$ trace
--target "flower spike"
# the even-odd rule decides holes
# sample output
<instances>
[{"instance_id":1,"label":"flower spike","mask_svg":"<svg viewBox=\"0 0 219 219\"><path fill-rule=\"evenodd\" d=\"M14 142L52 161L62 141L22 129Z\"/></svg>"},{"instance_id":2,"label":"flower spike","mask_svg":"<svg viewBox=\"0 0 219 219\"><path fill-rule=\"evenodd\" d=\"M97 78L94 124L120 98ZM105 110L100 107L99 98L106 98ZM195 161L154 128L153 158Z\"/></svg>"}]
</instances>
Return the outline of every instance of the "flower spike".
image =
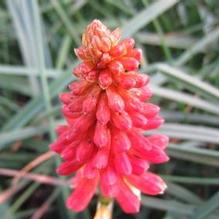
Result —
<instances>
[{"instance_id":1,"label":"flower spike","mask_svg":"<svg viewBox=\"0 0 219 219\"><path fill-rule=\"evenodd\" d=\"M145 131L158 128L164 121L158 114L160 109L159 107L148 102L152 94L149 85L149 76L145 74L141 74L137 72L141 59L141 50L135 48L135 42L131 38L120 40L121 34L119 29L111 31L98 20L94 20L91 24L88 25L82 37L82 45L74 50L77 57L81 60L81 64L76 67L73 72L78 79L69 85L70 92L60 94L60 100L62 103L62 111L67 123L57 128L57 140L51 144L50 148L61 156L64 161L57 169L57 173L61 175L71 175L76 173L72 181L72 186L74 190L66 202L68 208L74 211L82 211L87 207L98 187L100 188L101 196L108 200L115 199L126 213L135 213L139 211L140 205L140 192L150 195L155 195L162 194L166 187L165 182L157 175L148 171L151 163L162 163L168 161L168 157L164 151L168 143L168 137L164 135L158 134L150 136L144 136ZM102 206L98 212L107 211ZM99 218L99 213L97 213L95 218Z\"/></svg>"}]
</instances>

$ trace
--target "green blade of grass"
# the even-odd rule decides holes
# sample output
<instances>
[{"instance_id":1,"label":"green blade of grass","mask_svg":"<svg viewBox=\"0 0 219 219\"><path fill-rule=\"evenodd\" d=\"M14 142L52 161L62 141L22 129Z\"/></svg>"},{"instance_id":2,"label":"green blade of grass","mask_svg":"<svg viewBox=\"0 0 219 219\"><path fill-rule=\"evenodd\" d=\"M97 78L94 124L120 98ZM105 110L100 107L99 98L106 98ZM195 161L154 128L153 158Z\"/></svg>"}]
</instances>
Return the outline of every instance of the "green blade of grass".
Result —
<instances>
[{"instance_id":1,"label":"green blade of grass","mask_svg":"<svg viewBox=\"0 0 219 219\"><path fill-rule=\"evenodd\" d=\"M0 66L0 75L1 73L0 78L1 76L4 77L9 76L9 75L14 77L19 76L26 76L32 74L38 76L40 75L39 69L32 67L32 68L21 66L2 65L1 65ZM60 71L56 69L47 68L45 71L45 73L47 77L56 78L63 73Z\"/></svg>"},{"instance_id":2,"label":"green blade of grass","mask_svg":"<svg viewBox=\"0 0 219 219\"><path fill-rule=\"evenodd\" d=\"M68 35L66 35L63 39L62 44L61 44L57 59L56 64L56 68L58 69L62 69L65 64L66 64L66 60L68 55L68 51L69 52L72 40L70 36Z\"/></svg>"},{"instance_id":3,"label":"green blade of grass","mask_svg":"<svg viewBox=\"0 0 219 219\"><path fill-rule=\"evenodd\" d=\"M187 49L191 47L191 46L195 44L197 39L190 36L184 36L182 33L182 35L179 33L172 33L171 35L167 33L163 36L163 40L165 41L166 46L170 47L171 48L183 49ZM161 42L159 34L152 32L147 32L144 31L137 33L136 37L141 43L150 45L161 46Z\"/></svg>"},{"instance_id":4,"label":"green blade of grass","mask_svg":"<svg viewBox=\"0 0 219 219\"><path fill-rule=\"evenodd\" d=\"M219 38L219 28L217 28L215 29L207 34L207 35L200 39L199 41L186 51L176 60L175 65L177 66L181 66L188 62L194 55L203 50L203 48L206 49L206 45L207 46L211 43L215 41Z\"/></svg>"},{"instance_id":5,"label":"green blade of grass","mask_svg":"<svg viewBox=\"0 0 219 219\"><path fill-rule=\"evenodd\" d=\"M188 203L195 204L199 204L203 202L199 197L192 192L187 189L183 187L178 185L171 182L167 182L167 188L166 193L171 195L183 201L186 201ZM169 179L167 178L163 177L165 178L163 179Z\"/></svg>"},{"instance_id":6,"label":"green blade of grass","mask_svg":"<svg viewBox=\"0 0 219 219\"><path fill-rule=\"evenodd\" d=\"M19 208L32 194L39 186L39 184L38 183L34 183L32 184L24 191L22 195L20 195L17 199L10 207L3 217L5 218L3 219L11 219L10 214L15 213Z\"/></svg>"},{"instance_id":7,"label":"green blade of grass","mask_svg":"<svg viewBox=\"0 0 219 219\"><path fill-rule=\"evenodd\" d=\"M52 109L51 96L47 79L45 73L45 67L46 69L45 62L45 54L43 48L43 33L41 27L41 21L40 12L39 8L38 1L32 0L32 4L34 11L34 16L36 32L37 39L38 43L38 48L37 46L38 52L39 70L41 73L41 81L43 90L43 94L44 102L47 112L50 112ZM63 208L64 204L64 201L67 197L66 193L68 193L68 192L67 188L61 188L62 200L58 200L60 201L60 210L62 210L63 216L66 218L74 218L74 215L69 212L66 208ZM50 140L52 141L54 140L56 135L55 136L54 128L55 128L53 115L51 113L49 116L49 128ZM60 163L59 159L55 159L56 166Z\"/></svg>"},{"instance_id":8,"label":"green blade of grass","mask_svg":"<svg viewBox=\"0 0 219 219\"><path fill-rule=\"evenodd\" d=\"M165 200L157 198L151 197L142 197L142 204L147 207L156 209L161 210L167 211L174 212L178 214L185 215L190 215L193 213L194 207L193 205L186 204L173 200Z\"/></svg>"},{"instance_id":9,"label":"green blade of grass","mask_svg":"<svg viewBox=\"0 0 219 219\"><path fill-rule=\"evenodd\" d=\"M219 143L219 129L207 127L208 126L203 126L189 125L183 124L169 123L165 123L161 128L162 131L177 132L184 134L189 134L195 137L192 139L199 141L197 140L209 142ZM215 139L211 141L211 138L213 138Z\"/></svg>"},{"instance_id":10,"label":"green blade of grass","mask_svg":"<svg viewBox=\"0 0 219 219\"><path fill-rule=\"evenodd\" d=\"M46 128L44 127L28 127L26 128L20 129L8 132L4 132L0 133L0 140L1 138L0 145L0 150L7 144L12 142L21 140L27 138L44 133L46 130Z\"/></svg>"},{"instance_id":11,"label":"green blade of grass","mask_svg":"<svg viewBox=\"0 0 219 219\"><path fill-rule=\"evenodd\" d=\"M153 19L153 21L152 22L155 28L157 33L158 33L160 43L163 50L164 55L167 61L171 62L172 60L172 55L170 50L167 46L165 41L164 36L163 28L161 26L159 21L157 20L159 19ZM142 0L142 1L145 6L149 6L149 4L148 0Z\"/></svg>"},{"instance_id":12,"label":"green blade of grass","mask_svg":"<svg viewBox=\"0 0 219 219\"><path fill-rule=\"evenodd\" d=\"M34 212L33 213L32 217L30 218L40 218L44 216L44 213L46 213L45 210L47 210L48 211L51 205L55 200L58 196L60 192L60 188L56 188L48 197L45 201L46 202L42 203L41 207ZM46 205L46 209L45 207Z\"/></svg>"},{"instance_id":13,"label":"green blade of grass","mask_svg":"<svg viewBox=\"0 0 219 219\"><path fill-rule=\"evenodd\" d=\"M219 126L219 119L217 116L213 116L208 114L198 113L189 113L189 114L184 112L170 111L164 111L164 109L161 113L161 114L165 119L166 121L171 122L176 122L180 123L182 122L200 124L204 125L204 124L208 125L212 125L216 127Z\"/></svg>"},{"instance_id":14,"label":"green blade of grass","mask_svg":"<svg viewBox=\"0 0 219 219\"><path fill-rule=\"evenodd\" d=\"M194 88L197 88L194 90L198 93L199 90L202 94L203 92L214 97L218 102L219 100L219 89L193 76L191 76L178 69L171 66L167 64L161 63L157 63L159 64L155 64L157 70L160 71L166 75L172 77L185 83ZM153 69L153 66L152 67Z\"/></svg>"},{"instance_id":15,"label":"green blade of grass","mask_svg":"<svg viewBox=\"0 0 219 219\"><path fill-rule=\"evenodd\" d=\"M72 23L64 10L60 4L59 1L55 0L50 0L52 5L53 5L57 13L61 19L67 30L74 40L77 45L81 44L80 43L80 40L78 35L77 32L76 30L75 32L75 27L73 27Z\"/></svg>"},{"instance_id":16,"label":"green blade of grass","mask_svg":"<svg viewBox=\"0 0 219 219\"><path fill-rule=\"evenodd\" d=\"M0 88L6 90L10 91L14 91L24 95L30 96L31 91L30 87L26 78L22 78L17 76L12 77L5 75L0 75ZM26 86L23 85L25 84Z\"/></svg>"},{"instance_id":17,"label":"green blade of grass","mask_svg":"<svg viewBox=\"0 0 219 219\"><path fill-rule=\"evenodd\" d=\"M219 152L218 152L214 150L197 148L187 147L182 147L184 146L170 144L168 147L168 154L172 157L182 160L186 160L188 161L200 163L200 164L212 166L219 167Z\"/></svg>"},{"instance_id":18,"label":"green blade of grass","mask_svg":"<svg viewBox=\"0 0 219 219\"><path fill-rule=\"evenodd\" d=\"M33 65L34 59L34 53L33 44L34 46L31 27L33 26L29 23L31 23L31 19L29 16L29 10L27 10L27 5L25 1L20 2L16 0L12 1L11 0L7 0L7 5L8 7L14 23L20 46L22 54L25 64L29 66ZM31 75L28 75L30 83L30 87L33 94L35 97L39 92L39 85L37 79L33 76L35 75L29 74ZM29 44L25 43L29 41ZM23 9L23 13L21 13L22 11Z\"/></svg>"},{"instance_id":19,"label":"green blade of grass","mask_svg":"<svg viewBox=\"0 0 219 219\"><path fill-rule=\"evenodd\" d=\"M5 97L1 96L0 97L0 104L3 106L4 105L9 108L9 109L14 111L18 111L20 107L14 102L11 100Z\"/></svg>"},{"instance_id":20,"label":"green blade of grass","mask_svg":"<svg viewBox=\"0 0 219 219\"><path fill-rule=\"evenodd\" d=\"M181 176L173 175L175 176L166 175L162 175L162 177L168 181L182 184L197 185L209 186L213 185L217 186L219 183L219 178L215 178L211 177L207 178L201 177L195 177L185 176Z\"/></svg>"},{"instance_id":21,"label":"green blade of grass","mask_svg":"<svg viewBox=\"0 0 219 219\"><path fill-rule=\"evenodd\" d=\"M176 4L179 0L160 0L153 3L148 7L142 11L140 12L125 24L122 28L123 37L130 37L140 29L152 21L161 14Z\"/></svg>"},{"instance_id":22,"label":"green blade of grass","mask_svg":"<svg viewBox=\"0 0 219 219\"><path fill-rule=\"evenodd\" d=\"M209 218L210 214L214 212L218 207L219 209L219 192L218 192L214 194L209 200L195 208L194 213L188 218L191 219L204 219Z\"/></svg>"},{"instance_id":23,"label":"green blade of grass","mask_svg":"<svg viewBox=\"0 0 219 219\"><path fill-rule=\"evenodd\" d=\"M45 67L46 69L45 62L45 55L43 47L43 40L42 33L43 35L41 24L41 20L40 13L38 5L38 1L32 1L32 5L34 13L33 14L36 32L37 46L37 55L39 67L39 72L42 74L40 75L43 91L43 95L46 108L47 112L51 111L52 107L51 100L48 83L45 73ZM49 128L51 141L55 139L55 134L53 130L54 128L54 124L53 126L54 120L52 115L50 115L49 118Z\"/></svg>"},{"instance_id":24,"label":"green blade of grass","mask_svg":"<svg viewBox=\"0 0 219 219\"><path fill-rule=\"evenodd\" d=\"M25 105L21 111L20 111L14 116L6 123L4 125L2 130L7 130L19 128L25 125L38 113L42 110L44 106L45 106L41 96L40 96L33 98L30 102ZM58 95L58 93L74 78L70 75L72 74L64 73L61 75L50 84L50 94L51 98L52 98Z\"/></svg>"},{"instance_id":25,"label":"green blade of grass","mask_svg":"<svg viewBox=\"0 0 219 219\"><path fill-rule=\"evenodd\" d=\"M22 211L20 211L15 214L17 219L21 219L28 218L37 210L34 208L30 208L30 209Z\"/></svg>"},{"instance_id":26,"label":"green blade of grass","mask_svg":"<svg viewBox=\"0 0 219 219\"><path fill-rule=\"evenodd\" d=\"M195 96L191 95L185 93L170 89L156 86L151 86L152 90L154 94L160 97L166 98L172 100L176 102L180 102L185 103L189 105L203 110L208 112L213 113L218 115L219 113L219 106L215 104L213 104L207 101L201 99Z\"/></svg>"},{"instance_id":27,"label":"green blade of grass","mask_svg":"<svg viewBox=\"0 0 219 219\"><path fill-rule=\"evenodd\" d=\"M189 217L192 219L196 219L196 217L194 213L195 205L191 205L182 203L174 200L165 200L157 198L151 197L142 197L142 204L147 207L159 210L173 212L171 213L175 213L181 217ZM211 215L208 219L217 219L218 217L216 213L215 215ZM216 205L215 203L214 207ZM217 203L218 205L218 202Z\"/></svg>"},{"instance_id":28,"label":"green blade of grass","mask_svg":"<svg viewBox=\"0 0 219 219\"><path fill-rule=\"evenodd\" d=\"M13 213L8 210L9 209L9 205L3 204L1 204L0 207L0 214L4 216L7 212L7 214L9 219L18 219L18 217L13 214Z\"/></svg>"}]
</instances>

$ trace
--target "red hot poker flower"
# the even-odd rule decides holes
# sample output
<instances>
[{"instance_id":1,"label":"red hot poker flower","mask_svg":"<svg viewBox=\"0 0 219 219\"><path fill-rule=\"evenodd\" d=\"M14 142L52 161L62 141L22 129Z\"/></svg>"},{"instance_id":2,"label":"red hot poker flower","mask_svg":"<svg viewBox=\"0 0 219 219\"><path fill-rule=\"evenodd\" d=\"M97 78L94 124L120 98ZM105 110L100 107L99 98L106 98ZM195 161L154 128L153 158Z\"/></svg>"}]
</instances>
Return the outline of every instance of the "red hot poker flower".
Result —
<instances>
[{"instance_id":1,"label":"red hot poker flower","mask_svg":"<svg viewBox=\"0 0 219 219\"><path fill-rule=\"evenodd\" d=\"M74 74L78 77L78 81L72 82L69 86L70 92L60 94L60 99L63 104L62 111L67 122L67 124L57 128L58 139L50 146L52 150L60 154L64 161L57 169L58 174L63 175L70 175L76 172L76 174L73 178L72 183L74 190L67 201L67 207L75 211L81 211L85 209L99 186L101 194L105 197L115 198L124 211L128 213L134 213L139 211L140 203L140 192L151 195L162 194L166 187L165 183L159 176L148 171L149 165L155 163L162 163L168 161L168 157L164 151L168 143L168 137L163 135L143 136L144 131L158 128L165 121L158 115L159 107L148 102L152 94L148 86L149 76L137 72L141 58L141 50L134 48L134 40L130 38L126 39L120 41L120 32L118 28L112 32L98 20L94 20L86 29L82 39L82 45L75 50L76 55L83 62L74 69Z\"/></svg>"}]
</instances>

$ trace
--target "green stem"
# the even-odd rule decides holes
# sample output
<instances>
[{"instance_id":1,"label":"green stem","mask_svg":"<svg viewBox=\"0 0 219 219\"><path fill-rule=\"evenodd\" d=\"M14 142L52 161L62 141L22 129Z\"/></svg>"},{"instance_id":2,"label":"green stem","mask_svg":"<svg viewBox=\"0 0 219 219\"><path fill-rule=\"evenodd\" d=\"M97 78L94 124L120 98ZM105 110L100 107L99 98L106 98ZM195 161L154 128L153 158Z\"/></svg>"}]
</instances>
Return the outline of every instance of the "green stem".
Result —
<instances>
[{"instance_id":1,"label":"green stem","mask_svg":"<svg viewBox=\"0 0 219 219\"><path fill-rule=\"evenodd\" d=\"M100 195L99 200L97 205L97 209L95 214L94 219L103 219L101 218L108 219L112 219L112 214L113 204L113 200L110 198L105 197L101 196Z\"/></svg>"}]
</instances>

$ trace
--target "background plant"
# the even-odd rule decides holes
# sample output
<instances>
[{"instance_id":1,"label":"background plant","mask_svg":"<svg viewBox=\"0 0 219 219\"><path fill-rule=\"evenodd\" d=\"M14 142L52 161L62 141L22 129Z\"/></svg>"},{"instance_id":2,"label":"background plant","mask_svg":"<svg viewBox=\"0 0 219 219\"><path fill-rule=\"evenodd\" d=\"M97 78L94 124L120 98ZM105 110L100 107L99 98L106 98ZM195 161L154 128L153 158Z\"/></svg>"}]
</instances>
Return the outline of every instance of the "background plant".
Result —
<instances>
[{"instance_id":1,"label":"background plant","mask_svg":"<svg viewBox=\"0 0 219 219\"><path fill-rule=\"evenodd\" d=\"M0 2L0 45L1 49L0 58L0 165L0 212L3 218L90 218L94 213L96 203L80 215L67 211L63 203L69 192L67 179L56 177L54 169L58 162L48 150L48 145L55 136L53 131L56 124L61 122L60 109L60 104L57 98L59 92L65 89L67 84L73 79L71 73L77 59L73 54L73 49L79 45L81 34L87 24L95 18L101 19L106 25L112 28L121 26L124 37L133 36L136 40L137 46L142 48L144 52L144 61L140 72L146 72L152 76L152 88L155 96L153 100L161 105L166 122L159 131L171 136L171 143L168 150L171 160L168 164L163 165L153 170L161 173L168 183L168 190L164 196L156 197L143 197L144 206L138 215L125 216L116 205L114 211L115 218L160 218L164 219L193 218L218 218L219 196L218 190L219 178L218 172L219 162L219 153L217 149L219 140L219 67L219 51L218 47L219 29L218 23L219 13L219 3L215 0L162 0L154 1L138 0L134 1L128 0L115 1L111 0L46 0L42 1L30 0L6 0Z\"/></svg>"}]
</instances>

